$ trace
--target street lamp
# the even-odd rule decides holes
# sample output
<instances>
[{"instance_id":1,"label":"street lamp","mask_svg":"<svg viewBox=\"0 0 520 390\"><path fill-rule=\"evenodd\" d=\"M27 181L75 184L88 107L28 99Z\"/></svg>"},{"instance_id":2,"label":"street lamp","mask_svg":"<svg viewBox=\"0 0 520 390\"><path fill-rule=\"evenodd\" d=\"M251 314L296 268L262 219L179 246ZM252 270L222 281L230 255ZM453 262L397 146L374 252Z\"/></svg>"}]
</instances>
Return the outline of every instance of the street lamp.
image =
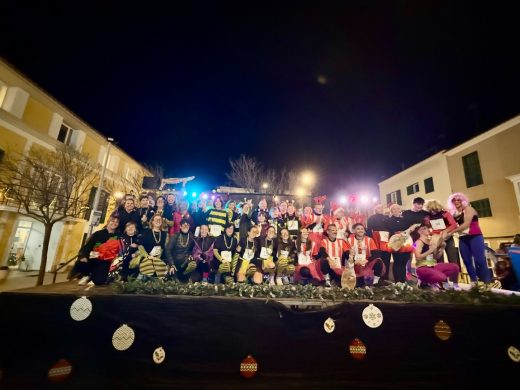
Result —
<instances>
[{"instance_id":1,"label":"street lamp","mask_svg":"<svg viewBox=\"0 0 520 390\"><path fill-rule=\"evenodd\" d=\"M98 210L100 196L103 184L105 174L108 163L109 157L110 149L114 140L113 138L107 138L107 146L106 153L104 157L104 160L100 177L99 183L97 187L93 203L92 209L89 220L89 227L88 236L91 236L93 229L100 221L99 221L101 214Z\"/></svg>"},{"instance_id":2,"label":"street lamp","mask_svg":"<svg viewBox=\"0 0 520 390\"><path fill-rule=\"evenodd\" d=\"M306 186L311 187L314 185L315 181L315 175L313 172L309 171L304 171L301 175L301 180L302 184Z\"/></svg>"},{"instance_id":3,"label":"street lamp","mask_svg":"<svg viewBox=\"0 0 520 390\"><path fill-rule=\"evenodd\" d=\"M266 182L265 181L262 185L263 190L264 189L268 189L269 188L269 184Z\"/></svg>"}]
</instances>

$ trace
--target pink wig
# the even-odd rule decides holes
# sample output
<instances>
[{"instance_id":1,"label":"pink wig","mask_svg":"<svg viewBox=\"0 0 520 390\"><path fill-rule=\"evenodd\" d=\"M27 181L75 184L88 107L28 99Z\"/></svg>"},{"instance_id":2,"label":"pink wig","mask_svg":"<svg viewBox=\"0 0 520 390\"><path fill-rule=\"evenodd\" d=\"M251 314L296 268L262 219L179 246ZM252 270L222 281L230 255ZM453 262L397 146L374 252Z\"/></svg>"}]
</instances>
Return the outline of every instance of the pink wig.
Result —
<instances>
[{"instance_id":1,"label":"pink wig","mask_svg":"<svg viewBox=\"0 0 520 390\"><path fill-rule=\"evenodd\" d=\"M447 207L450 211L453 214L456 210L455 206L453 204L453 199L458 198L462 200L462 207L465 208L467 207L469 203L468 199L466 195L460 192L457 192L450 195L447 202Z\"/></svg>"}]
</instances>

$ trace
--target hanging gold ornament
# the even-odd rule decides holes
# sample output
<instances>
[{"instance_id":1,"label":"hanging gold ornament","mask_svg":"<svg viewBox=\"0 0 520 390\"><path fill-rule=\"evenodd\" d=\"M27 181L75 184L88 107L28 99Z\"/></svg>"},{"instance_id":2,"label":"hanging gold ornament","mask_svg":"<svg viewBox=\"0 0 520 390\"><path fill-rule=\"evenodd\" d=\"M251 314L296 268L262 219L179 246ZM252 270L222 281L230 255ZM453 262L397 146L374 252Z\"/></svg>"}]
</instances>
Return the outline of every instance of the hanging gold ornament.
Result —
<instances>
[{"instance_id":1,"label":"hanging gold ornament","mask_svg":"<svg viewBox=\"0 0 520 390\"><path fill-rule=\"evenodd\" d=\"M362 316L363 320L368 327L372 328L376 328L380 326L382 324L383 320L383 315L380 309L373 305L374 304L369 304L363 311Z\"/></svg>"},{"instance_id":2,"label":"hanging gold ornament","mask_svg":"<svg viewBox=\"0 0 520 390\"><path fill-rule=\"evenodd\" d=\"M508 355L512 361L517 362L517 363L520 362L520 350L514 346L509 346L508 350L507 351Z\"/></svg>"},{"instance_id":3,"label":"hanging gold ornament","mask_svg":"<svg viewBox=\"0 0 520 390\"><path fill-rule=\"evenodd\" d=\"M113 335L112 340L113 345L116 350L123 351L129 348L133 343L135 339L135 334L132 328L131 328L125 324L117 328Z\"/></svg>"},{"instance_id":4,"label":"hanging gold ornament","mask_svg":"<svg viewBox=\"0 0 520 390\"><path fill-rule=\"evenodd\" d=\"M165 359L166 354L164 349L161 347L159 347L155 349L153 353L153 361L157 364L161 364Z\"/></svg>"},{"instance_id":5,"label":"hanging gold ornament","mask_svg":"<svg viewBox=\"0 0 520 390\"><path fill-rule=\"evenodd\" d=\"M92 302L85 296L75 300L72 304L70 308L70 317L76 321L82 321L89 317L92 311Z\"/></svg>"},{"instance_id":6,"label":"hanging gold ornament","mask_svg":"<svg viewBox=\"0 0 520 390\"><path fill-rule=\"evenodd\" d=\"M335 329L335 323L333 319L329 317L324 322L324 330L328 333L332 333Z\"/></svg>"},{"instance_id":7,"label":"hanging gold ornament","mask_svg":"<svg viewBox=\"0 0 520 390\"><path fill-rule=\"evenodd\" d=\"M434 327L434 332L437 337L441 340L446 341L451 337L452 331L450 327L447 323L442 320L438 320L440 321L437 321Z\"/></svg>"}]
</instances>

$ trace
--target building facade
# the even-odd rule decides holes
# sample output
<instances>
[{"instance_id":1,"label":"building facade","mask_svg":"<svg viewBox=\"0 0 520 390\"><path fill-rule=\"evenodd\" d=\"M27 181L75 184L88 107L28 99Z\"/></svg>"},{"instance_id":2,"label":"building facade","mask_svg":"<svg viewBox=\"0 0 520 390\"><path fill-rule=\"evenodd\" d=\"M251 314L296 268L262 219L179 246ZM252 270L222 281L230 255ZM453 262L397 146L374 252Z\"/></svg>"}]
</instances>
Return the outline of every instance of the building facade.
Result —
<instances>
[{"instance_id":1,"label":"building facade","mask_svg":"<svg viewBox=\"0 0 520 390\"><path fill-rule=\"evenodd\" d=\"M0 60L0 160L10 153L28 153L37 148L54 149L61 144L68 144L87 156L101 168L108 148L107 138L87 124L29 80L10 65ZM12 264L14 259L26 259L21 265L22 269L39 269L44 228L42 224L17 212L17 206L9 196L8 189L0 187L0 265ZM115 196L107 191L124 191L146 171L140 164L119 148L112 145L107 161L106 180L101 194L102 224L115 204ZM47 265L47 270L53 269L56 265L73 257L77 254L88 230L89 213L82 219L69 219L56 223L53 229ZM97 188L93 187L90 191L92 200Z\"/></svg>"},{"instance_id":2,"label":"building facade","mask_svg":"<svg viewBox=\"0 0 520 390\"><path fill-rule=\"evenodd\" d=\"M411 207L413 198L420 196L426 199L437 199L445 205L449 195L454 192L461 192L467 195L471 203L479 214L480 224L487 242L493 248L497 248L501 242L509 242L514 235L520 232L520 115L452 149L443 151L379 183L381 199L386 199L386 203L398 203L407 208Z\"/></svg>"}]
</instances>

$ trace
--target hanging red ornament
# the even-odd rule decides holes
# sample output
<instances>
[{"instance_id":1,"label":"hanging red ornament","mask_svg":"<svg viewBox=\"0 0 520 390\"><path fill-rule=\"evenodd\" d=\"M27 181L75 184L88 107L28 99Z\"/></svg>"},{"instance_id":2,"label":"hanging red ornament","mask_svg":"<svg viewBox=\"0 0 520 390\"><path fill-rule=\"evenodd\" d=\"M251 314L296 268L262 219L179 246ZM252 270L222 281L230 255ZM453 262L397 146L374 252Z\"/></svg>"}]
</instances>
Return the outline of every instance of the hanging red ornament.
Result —
<instances>
[{"instance_id":1,"label":"hanging red ornament","mask_svg":"<svg viewBox=\"0 0 520 390\"><path fill-rule=\"evenodd\" d=\"M356 338L350 343L349 347L349 351L352 357L357 360L362 360L365 358L366 354L366 346L360 339Z\"/></svg>"},{"instance_id":2,"label":"hanging red ornament","mask_svg":"<svg viewBox=\"0 0 520 390\"><path fill-rule=\"evenodd\" d=\"M240 374L245 378L249 379L256 375L258 369L258 365L256 360L250 355L249 355L241 362L240 367Z\"/></svg>"},{"instance_id":3,"label":"hanging red ornament","mask_svg":"<svg viewBox=\"0 0 520 390\"><path fill-rule=\"evenodd\" d=\"M66 359L62 359L57 362L49 369L48 374L48 378L51 382L56 383L62 382L66 380L70 376L72 371L72 366Z\"/></svg>"}]
</instances>

